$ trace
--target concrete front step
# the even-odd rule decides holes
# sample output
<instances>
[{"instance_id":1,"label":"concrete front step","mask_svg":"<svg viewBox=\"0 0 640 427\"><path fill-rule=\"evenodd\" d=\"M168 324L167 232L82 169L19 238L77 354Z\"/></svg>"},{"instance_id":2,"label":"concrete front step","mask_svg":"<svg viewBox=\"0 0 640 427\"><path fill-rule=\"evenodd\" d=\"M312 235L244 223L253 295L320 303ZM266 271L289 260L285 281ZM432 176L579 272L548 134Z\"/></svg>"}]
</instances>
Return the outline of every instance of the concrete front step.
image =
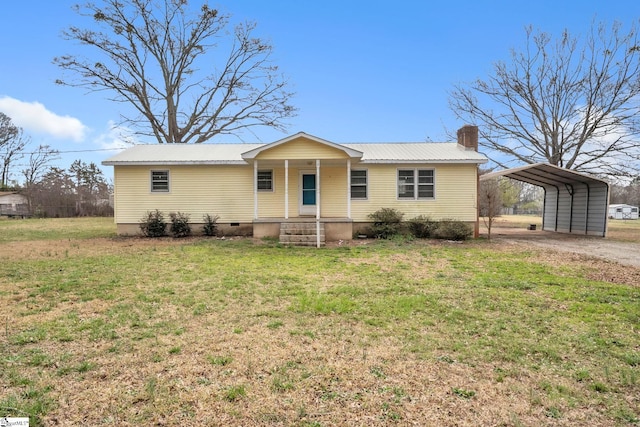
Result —
<instances>
[{"instance_id":1,"label":"concrete front step","mask_svg":"<svg viewBox=\"0 0 640 427\"><path fill-rule=\"evenodd\" d=\"M317 224L314 222L306 222L302 223L281 223L279 242L283 244L298 246L317 246ZM325 244L325 239L324 224L320 222L320 244L321 246Z\"/></svg>"}]
</instances>

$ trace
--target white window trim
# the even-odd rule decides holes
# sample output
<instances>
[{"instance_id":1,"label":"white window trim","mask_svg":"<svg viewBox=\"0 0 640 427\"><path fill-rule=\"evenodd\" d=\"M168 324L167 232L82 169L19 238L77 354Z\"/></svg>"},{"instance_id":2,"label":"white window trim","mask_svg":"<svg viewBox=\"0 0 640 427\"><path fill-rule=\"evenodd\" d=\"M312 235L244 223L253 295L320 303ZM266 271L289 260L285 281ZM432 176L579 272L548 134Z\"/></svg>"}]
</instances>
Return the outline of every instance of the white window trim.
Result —
<instances>
[{"instance_id":1,"label":"white window trim","mask_svg":"<svg viewBox=\"0 0 640 427\"><path fill-rule=\"evenodd\" d=\"M349 184L350 188L351 200L356 201L363 201L368 200L369 188L369 176L368 169L352 169L351 172L350 180ZM364 171L365 172L365 176L366 182L364 185L365 189L365 198L359 197L354 198L353 195L352 190L351 190L353 186L352 184L353 174L354 170L356 172L360 172ZM363 185L359 185L357 186L361 186Z\"/></svg>"},{"instance_id":2,"label":"white window trim","mask_svg":"<svg viewBox=\"0 0 640 427\"><path fill-rule=\"evenodd\" d=\"M421 167L405 167L398 167L396 170L395 180L396 190L396 197L398 201L430 201L436 199L436 173L435 168ZM419 193L419 176L418 171L422 170L429 170L433 172L433 184L431 184L433 187L433 197L418 197ZM399 171L413 171L414 183L413 182L414 190L414 194L412 198L406 197L400 197L399 186L400 188L399 175Z\"/></svg>"},{"instance_id":3,"label":"white window trim","mask_svg":"<svg viewBox=\"0 0 640 427\"><path fill-rule=\"evenodd\" d=\"M256 172L256 180L255 184L257 192L264 193L275 192L275 174L273 169L258 169ZM271 189L259 189L258 186L258 175L262 172L270 172L271 174Z\"/></svg>"},{"instance_id":4,"label":"white window trim","mask_svg":"<svg viewBox=\"0 0 640 427\"><path fill-rule=\"evenodd\" d=\"M171 192L171 183L170 170L166 169L151 169L150 172L149 176L150 180L150 192L153 193L162 193L166 194ZM163 172L167 174L167 190L162 190L154 189L154 186L153 173Z\"/></svg>"}]
</instances>

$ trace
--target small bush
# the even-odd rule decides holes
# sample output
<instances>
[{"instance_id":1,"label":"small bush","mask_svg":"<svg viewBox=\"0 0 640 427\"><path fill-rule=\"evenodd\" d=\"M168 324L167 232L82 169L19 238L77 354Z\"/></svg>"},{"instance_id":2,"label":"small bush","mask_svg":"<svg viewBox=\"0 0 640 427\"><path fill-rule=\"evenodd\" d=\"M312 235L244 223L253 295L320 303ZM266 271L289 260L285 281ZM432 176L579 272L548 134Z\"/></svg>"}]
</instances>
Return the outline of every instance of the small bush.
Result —
<instances>
[{"instance_id":1,"label":"small bush","mask_svg":"<svg viewBox=\"0 0 640 427\"><path fill-rule=\"evenodd\" d=\"M428 216L421 215L407 221L407 226L410 232L414 237L419 238L427 238L432 237L438 225L435 221L431 220Z\"/></svg>"},{"instance_id":2,"label":"small bush","mask_svg":"<svg viewBox=\"0 0 640 427\"><path fill-rule=\"evenodd\" d=\"M166 229L167 223L165 222L163 214L157 209L154 211L148 211L142 219L139 226L141 230L143 235L147 237L161 237L166 236Z\"/></svg>"},{"instance_id":3,"label":"small bush","mask_svg":"<svg viewBox=\"0 0 640 427\"><path fill-rule=\"evenodd\" d=\"M382 208L377 211L367 216L374 222L371 228L374 237L382 239L387 239L400 233L402 225L402 221L404 214L392 208Z\"/></svg>"},{"instance_id":4,"label":"small bush","mask_svg":"<svg viewBox=\"0 0 640 427\"><path fill-rule=\"evenodd\" d=\"M461 241L460 240L468 240L473 234L473 230L470 225L458 220L445 219L439 222L438 226L434 233L434 236L441 239Z\"/></svg>"},{"instance_id":5,"label":"small bush","mask_svg":"<svg viewBox=\"0 0 640 427\"><path fill-rule=\"evenodd\" d=\"M170 230L172 235L177 238L184 237L191 235L191 227L189 223L190 218L188 214L179 212L175 213L170 213L171 225Z\"/></svg>"},{"instance_id":6,"label":"small bush","mask_svg":"<svg viewBox=\"0 0 640 427\"><path fill-rule=\"evenodd\" d=\"M219 216L212 216L209 214L207 214L203 217L204 221L203 231L206 236L216 236L217 234L217 221L219 218Z\"/></svg>"}]
</instances>

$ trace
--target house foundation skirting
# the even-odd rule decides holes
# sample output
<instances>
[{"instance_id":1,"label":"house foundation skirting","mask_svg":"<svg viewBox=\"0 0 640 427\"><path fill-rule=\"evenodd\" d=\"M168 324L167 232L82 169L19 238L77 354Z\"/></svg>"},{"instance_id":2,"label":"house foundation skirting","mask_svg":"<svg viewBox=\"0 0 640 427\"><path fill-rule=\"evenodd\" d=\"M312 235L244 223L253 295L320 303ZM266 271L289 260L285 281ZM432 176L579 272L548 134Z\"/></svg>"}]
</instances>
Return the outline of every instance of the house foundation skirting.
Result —
<instances>
[{"instance_id":1,"label":"house foundation skirting","mask_svg":"<svg viewBox=\"0 0 640 427\"><path fill-rule=\"evenodd\" d=\"M280 234L280 225L285 222L294 223L310 222L315 223L316 219L312 217L302 217L300 218L273 218L259 219L255 220L251 223L244 222L232 223L218 222L217 227L219 235L228 236L252 236L258 238L269 237L278 238ZM355 225L351 219L343 218L321 218L320 222L324 224L325 236L326 241L352 240ZM117 223L117 235L130 236L141 235L141 232L139 223ZM197 235L203 234L203 223L191 223L192 234ZM167 234L169 231L169 225L167 225Z\"/></svg>"}]
</instances>

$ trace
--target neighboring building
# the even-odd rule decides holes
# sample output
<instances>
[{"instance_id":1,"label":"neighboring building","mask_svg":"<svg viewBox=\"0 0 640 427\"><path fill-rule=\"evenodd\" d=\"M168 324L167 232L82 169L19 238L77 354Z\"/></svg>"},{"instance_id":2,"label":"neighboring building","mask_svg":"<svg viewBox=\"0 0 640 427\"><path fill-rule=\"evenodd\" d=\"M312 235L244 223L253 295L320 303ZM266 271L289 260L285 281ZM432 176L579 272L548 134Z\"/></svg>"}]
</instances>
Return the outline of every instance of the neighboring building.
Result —
<instances>
[{"instance_id":1,"label":"neighboring building","mask_svg":"<svg viewBox=\"0 0 640 427\"><path fill-rule=\"evenodd\" d=\"M639 218L639 210L637 206L633 206L625 204L611 204L608 211L610 219L632 219L634 220Z\"/></svg>"},{"instance_id":2,"label":"neighboring building","mask_svg":"<svg viewBox=\"0 0 640 427\"><path fill-rule=\"evenodd\" d=\"M436 220L448 218L464 221L478 227L477 199L478 165L486 162L487 158L477 152L478 127L465 125L458 133L458 143L397 143L337 144L301 132L269 144L171 144L137 145L104 161L103 165L114 166L114 184L115 220L119 234L138 234L140 221L146 213L157 209L165 213L180 212L189 214L193 224L201 223L205 214L217 215L219 228L224 234L242 234L256 237L279 236L293 223L310 223L318 229L326 236L326 240L348 240L371 224L368 215L381 208L397 208L408 219L424 214Z\"/></svg>"},{"instance_id":3,"label":"neighboring building","mask_svg":"<svg viewBox=\"0 0 640 427\"><path fill-rule=\"evenodd\" d=\"M0 216L19 216L23 217L29 215L28 202L27 198L23 195L17 192L0 192Z\"/></svg>"}]
</instances>

